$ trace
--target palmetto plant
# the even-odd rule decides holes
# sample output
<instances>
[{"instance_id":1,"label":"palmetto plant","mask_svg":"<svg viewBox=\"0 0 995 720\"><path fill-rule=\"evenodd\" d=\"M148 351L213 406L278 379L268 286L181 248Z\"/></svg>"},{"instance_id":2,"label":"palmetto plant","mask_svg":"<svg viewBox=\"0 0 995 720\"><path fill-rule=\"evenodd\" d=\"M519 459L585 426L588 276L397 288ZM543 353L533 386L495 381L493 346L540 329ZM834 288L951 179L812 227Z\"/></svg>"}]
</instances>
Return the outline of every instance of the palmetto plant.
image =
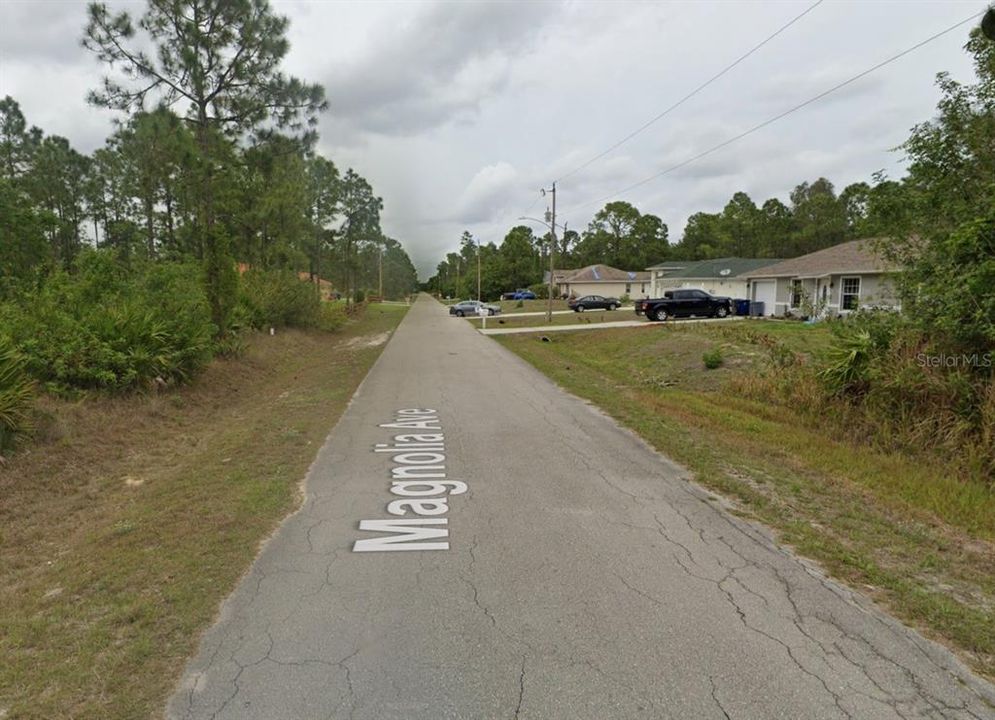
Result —
<instances>
[{"instance_id":1,"label":"palmetto plant","mask_svg":"<svg viewBox=\"0 0 995 720\"><path fill-rule=\"evenodd\" d=\"M24 361L7 338L0 335L0 456L11 449L16 439L30 432L30 413L34 392L34 384L26 373Z\"/></svg>"},{"instance_id":2,"label":"palmetto plant","mask_svg":"<svg viewBox=\"0 0 995 720\"><path fill-rule=\"evenodd\" d=\"M866 328L840 336L827 353L827 364L819 373L819 377L834 394L844 394L861 391L867 380L867 374L874 345L872 335Z\"/></svg>"}]
</instances>

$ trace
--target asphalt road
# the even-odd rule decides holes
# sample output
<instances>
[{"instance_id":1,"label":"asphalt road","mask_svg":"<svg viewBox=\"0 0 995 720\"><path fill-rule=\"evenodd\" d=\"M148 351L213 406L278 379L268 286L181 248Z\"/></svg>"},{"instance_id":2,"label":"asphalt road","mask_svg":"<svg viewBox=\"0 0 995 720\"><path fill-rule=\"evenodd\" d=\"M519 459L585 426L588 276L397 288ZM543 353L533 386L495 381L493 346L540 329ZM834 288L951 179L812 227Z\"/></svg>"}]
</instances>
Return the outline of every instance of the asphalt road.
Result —
<instances>
[{"instance_id":1,"label":"asphalt road","mask_svg":"<svg viewBox=\"0 0 995 720\"><path fill-rule=\"evenodd\" d=\"M303 508L283 524L222 610L168 706L170 718L366 718L378 720L528 718L766 718L995 718L995 688L973 676L944 649L909 631L778 547L763 530L727 514L717 500L688 482L685 471L465 323L450 320L444 307L423 295L409 311L309 471ZM362 521L406 520L419 537L359 529ZM443 447L394 454L415 435L444 436ZM466 483L434 487L391 478L396 472L446 475L429 482ZM405 516L390 515L387 505L400 499L417 503L397 509ZM399 419L422 428L383 428ZM415 493L433 491L433 503Z\"/></svg>"}]
</instances>

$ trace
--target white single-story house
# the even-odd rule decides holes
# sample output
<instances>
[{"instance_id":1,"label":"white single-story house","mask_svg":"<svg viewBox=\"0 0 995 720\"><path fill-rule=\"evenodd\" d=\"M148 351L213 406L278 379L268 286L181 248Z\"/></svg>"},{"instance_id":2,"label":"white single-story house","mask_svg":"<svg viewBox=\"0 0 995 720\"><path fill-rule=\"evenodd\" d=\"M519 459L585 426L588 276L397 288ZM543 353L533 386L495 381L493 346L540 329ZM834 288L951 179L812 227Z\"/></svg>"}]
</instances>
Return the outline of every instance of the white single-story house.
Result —
<instances>
[{"instance_id":1,"label":"white single-story house","mask_svg":"<svg viewBox=\"0 0 995 720\"><path fill-rule=\"evenodd\" d=\"M746 299L748 295L747 273L781 261L777 259L760 259L728 257L723 258L683 263L661 264L648 269L652 274L652 297L662 297L664 291L677 288L691 288L704 290L714 295Z\"/></svg>"},{"instance_id":2,"label":"white single-story house","mask_svg":"<svg viewBox=\"0 0 995 720\"><path fill-rule=\"evenodd\" d=\"M619 297L641 298L648 297L650 273L641 271L626 271L602 264L596 264L576 270L568 270L554 271L554 284L557 294L580 297L593 294L609 297Z\"/></svg>"},{"instance_id":3,"label":"white single-story house","mask_svg":"<svg viewBox=\"0 0 995 720\"><path fill-rule=\"evenodd\" d=\"M664 279L670 274L682 270L693 262L691 261L670 261L651 266L646 269L650 276L650 288L649 297L656 298L662 297L662 293L666 288L671 286L665 284Z\"/></svg>"},{"instance_id":4,"label":"white single-story house","mask_svg":"<svg viewBox=\"0 0 995 720\"><path fill-rule=\"evenodd\" d=\"M762 315L773 316L789 315L819 317L846 314L860 308L873 307L899 309L900 304L890 276L901 269L883 257L874 249L873 240L863 239L843 243L795 258L772 264L746 273L749 284L747 297L752 301L764 303Z\"/></svg>"}]
</instances>

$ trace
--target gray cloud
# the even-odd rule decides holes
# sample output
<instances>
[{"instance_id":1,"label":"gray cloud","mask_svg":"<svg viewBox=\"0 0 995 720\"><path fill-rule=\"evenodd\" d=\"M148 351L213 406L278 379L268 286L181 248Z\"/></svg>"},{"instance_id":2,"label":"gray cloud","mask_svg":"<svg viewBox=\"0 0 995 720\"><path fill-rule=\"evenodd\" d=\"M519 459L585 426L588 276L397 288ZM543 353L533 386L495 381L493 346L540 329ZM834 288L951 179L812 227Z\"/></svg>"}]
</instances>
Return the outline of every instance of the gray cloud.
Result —
<instances>
[{"instance_id":1,"label":"gray cloud","mask_svg":"<svg viewBox=\"0 0 995 720\"><path fill-rule=\"evenodd\" d=\"M359 57L331 68L321 79L326 88L334 118L365 131L393 135L408 135L451 121L463 119L478 112L483 102L499 93L508 81L512 57L529 49L544 21L556 6L552 3L531 4L525 13L519 4L504 2L440 3L429 6L407 23L384 31Z\"/></svg>"},{"instance_id":2,"label":"gray cloud","mask_svg":"<svg viewBox=\"0 0 995 720\"><path fill-rule=\"evenodd\" d=\"M0 58L4 64L14 61L40 61L47 64L74 62L84 53L79 43L86 23L86 3L72 0L3 0L3 20L0 24Z\"/></svg>"}]
</instances>

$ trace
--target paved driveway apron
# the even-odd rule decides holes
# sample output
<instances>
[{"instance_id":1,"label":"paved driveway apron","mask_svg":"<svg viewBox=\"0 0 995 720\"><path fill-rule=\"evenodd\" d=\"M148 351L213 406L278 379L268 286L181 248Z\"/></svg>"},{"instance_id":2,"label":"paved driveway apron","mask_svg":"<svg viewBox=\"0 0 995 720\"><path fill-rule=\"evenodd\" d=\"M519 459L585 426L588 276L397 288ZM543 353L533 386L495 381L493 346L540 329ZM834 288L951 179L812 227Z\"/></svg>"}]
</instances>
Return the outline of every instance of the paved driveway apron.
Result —
<instances>
[{"instance_id":1,"label":"paved driveway apron","mask_svg":"<svg viewBox=\"0 0 995 720\"><path fill-rule=\"evenodd\" d=\"M539 373L424 295L414 305L326 442L308 476L304 507L281 526L208 631L167 708L170 718L369 718L373 719L508 718L987 718L994 718L995 688L971 675L944 650L895 623L777 547L765 532L726 513L678 467L579 399L564 393ZM426 451L446 482L466 482L436 487L432 503L402 507L403 518L389 513L387 505L432 488L399 481L404 498L391 491L400 460L427 462L429 457L391 455L397 434L442 434L444 447ZM403 520L423 535L360 530L361 521ZM436 430L380 427L430 414ZM419 543L449 548L395 551Z\"/></svg>"}]
</instances>

